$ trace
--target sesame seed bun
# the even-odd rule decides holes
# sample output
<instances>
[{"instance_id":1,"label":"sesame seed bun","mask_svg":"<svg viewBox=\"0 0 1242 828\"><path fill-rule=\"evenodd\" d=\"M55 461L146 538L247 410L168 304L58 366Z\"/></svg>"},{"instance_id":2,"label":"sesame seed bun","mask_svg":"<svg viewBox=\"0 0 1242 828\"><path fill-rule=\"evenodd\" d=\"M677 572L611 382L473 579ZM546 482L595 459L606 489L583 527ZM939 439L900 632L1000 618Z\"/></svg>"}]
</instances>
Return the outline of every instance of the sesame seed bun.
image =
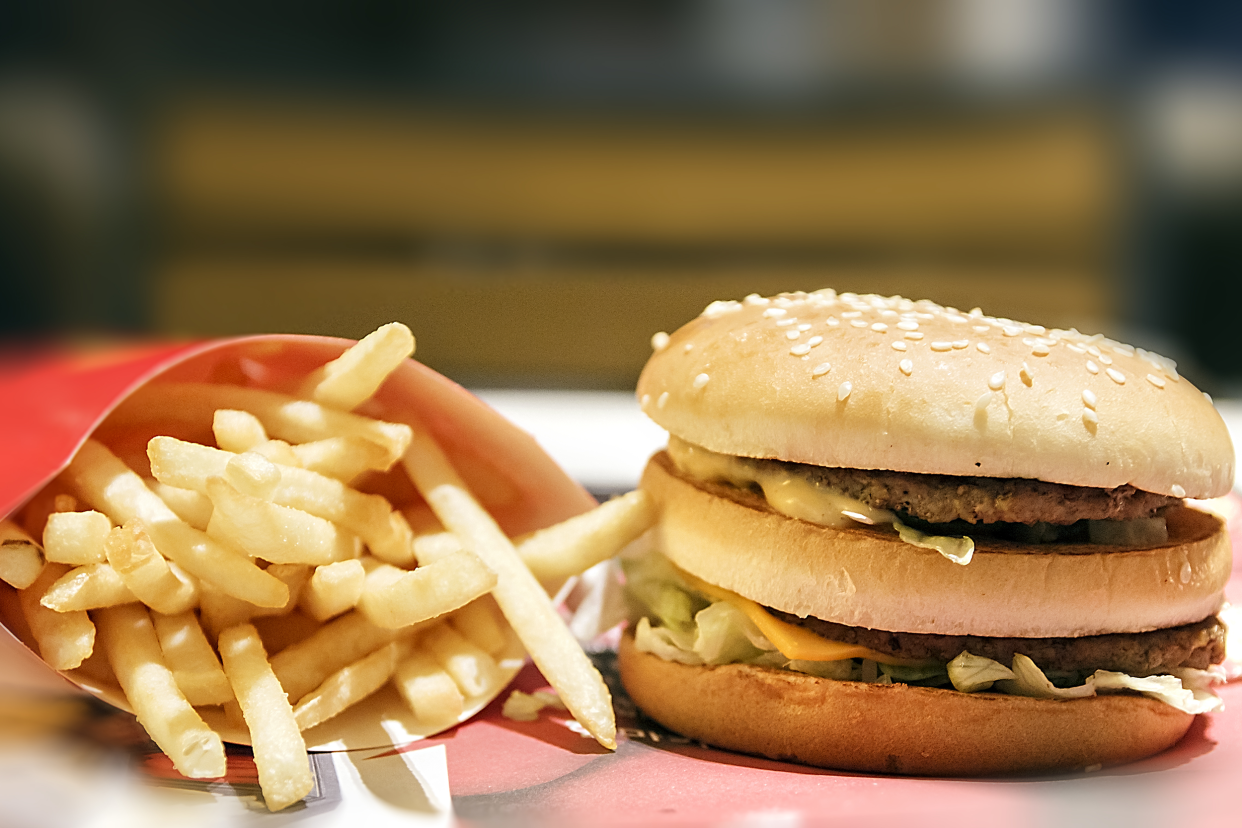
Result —
<instances>
[{"instance_id":1,"label":"sesame seed bun","mask_svg":"<svg viewBox=\"0 0 1242 828\"><path fill-rule=\"evenodd\" d=\"M838 467L1028 479L1108 489L1124 485L1176 497L1210 498L1228 493L1234 478L1234 453L1227 429L1210 402L1163 357L1106 339L947 309L926 301L821 292L717 303L659 344L637 383L642 410L658 424L686 441L720 453Z\"/></svg>"},{"instance_id":2,"label":"sesame seed bun","mask_svg":"<svg viewBox=\"0 0 1242 828\"><path fill-rule=\"evenodd\" d=\"M1067 701L1051 701L989 693L967 694L933 688L827 680L808 675L738 664L709 667L672 663L635 649L632 633L622 638L619 650L619 669L628 694L645 713L680 734L720 747L782 760L875 773L957 776L996 775L1120 764L1153 755L1175 744L1188 730L1194 717L1155 700L1133 696L1103 696Z\"/></svg>"}]
</instances>

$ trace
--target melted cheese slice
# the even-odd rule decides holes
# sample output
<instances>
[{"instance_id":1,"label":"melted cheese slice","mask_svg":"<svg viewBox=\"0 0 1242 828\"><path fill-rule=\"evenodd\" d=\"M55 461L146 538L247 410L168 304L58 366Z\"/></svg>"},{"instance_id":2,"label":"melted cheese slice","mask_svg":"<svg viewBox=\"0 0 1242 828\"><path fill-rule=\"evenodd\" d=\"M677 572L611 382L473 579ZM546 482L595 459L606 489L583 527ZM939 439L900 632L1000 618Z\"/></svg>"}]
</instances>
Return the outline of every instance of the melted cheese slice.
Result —
<instances>
[{"instance_id":1,"label":"melted cheese slice","mask_svg":"<svg viewBox=\"0 0 1242 828\"><path fill-rule=\"evenodd\" d=\"M678 568L679 573L692 588L715 600L728 602L746 615L783 656L792 660L819 661L835 661L856 658L869 659L883 664L907 666L922 666L931 662L896 657L858 645L831 640L818 635L808 629L780 620L769 613L758 603L726 589L710 584Z\"/></svg>"}]
</instances>

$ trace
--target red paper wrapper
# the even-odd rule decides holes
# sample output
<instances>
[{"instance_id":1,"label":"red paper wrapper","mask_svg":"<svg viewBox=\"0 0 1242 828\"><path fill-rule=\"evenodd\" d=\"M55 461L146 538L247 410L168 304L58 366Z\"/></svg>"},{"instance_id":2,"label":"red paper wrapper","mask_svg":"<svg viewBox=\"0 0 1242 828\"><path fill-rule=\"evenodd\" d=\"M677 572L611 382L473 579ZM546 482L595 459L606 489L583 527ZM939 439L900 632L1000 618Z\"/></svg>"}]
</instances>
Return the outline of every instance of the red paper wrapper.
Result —
<instances>
[{"instance_id":1,"label":"red paper wrapper","mask_svg":"<svg viewBox=\"0 0 1242 828\"><path fill-rule=\"evenodd\" d=\"M153 433L109 431L108 414L137 389L160 382L213 382L292 392L311 371L340 355L353 341L310 336L274 335L194 344L141 345L92 353L48 352L0 365L0 452L6 472L0 476L0 518L15 513L66 466L82 443L94 433L108 434L108 442L140 451ZM476 496L508 534L515 535L547 526L592 508L596 501L560 469L532 438L460 386L418 362L406 359L358 413L425 428L439 443ZM308 733L308 746L325 748L375 746L425 736L394 692L380 694ZM19 684L69 689L32 651L13 640L23 625L14 615L16 592L0 582L0 615L7 626L0 630L0 658L20 676ZM397 508L420 499L403 474L373 475L361 488L384 493ZM63 676L77 686L119 706L126 704L118 689L75 670ZM525 655L514 639L500 662L509 679L520 669ZM479 711L491 698L475 699L466 714ZM211 432L175 435L211 442ZM225 733L226 738L245 741L245 734Z\"/></svg>"}]
</instances>

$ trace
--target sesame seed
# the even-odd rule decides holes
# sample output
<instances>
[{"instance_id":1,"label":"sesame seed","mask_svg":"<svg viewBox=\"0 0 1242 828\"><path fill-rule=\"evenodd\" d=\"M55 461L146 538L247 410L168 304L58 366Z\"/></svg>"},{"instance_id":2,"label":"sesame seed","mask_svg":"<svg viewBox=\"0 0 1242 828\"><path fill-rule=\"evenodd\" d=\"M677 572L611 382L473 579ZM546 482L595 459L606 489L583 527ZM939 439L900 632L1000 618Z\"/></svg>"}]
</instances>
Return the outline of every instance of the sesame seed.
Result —
<instances>
[{"instance_id":1,"label":"sesame seed","mask_svg":"<svg viewBox=\"0 0 1242 828\"><path fill-rule=\"evenodd\" d=\"M787 339L791 340L795 340L799 338L801 334L800 331L795 330L791 330L786 332Z\"/></svg>"},{"instance_id":2,"label":"sesame seed","mask_svg":"<svg viewBox=\"0 0 1242 828\"><path fill-rule=\"evenodd\" d=\"M956 340L951 343L953 349L958 350L966 349L969 345L969 340Z\"/></svg>"},{"instance_id":3,"label":"sesame seed","mask_svg":"<svg viewBox=\"0 0 1242 828\"><path fill-rule=\"evenodd\" d=\"M851 319L850 322L851 326L858 328L864 328L868 327L868 323L864 320L860 319Z\"/></svg>"},{"instance_id":4,"label":"sesame seed","mask_svg":"<svg viewBox=\"0 0 1242 828\"><path fill-rule=\"evenodd\" d=\"M1077 354L1086 354L1086 349L1081 346L1071 343L1066 345L1071 351Z\"/></svg>"},{"instance_id":5,"label":"sesame seed","mask_svg":"<svg viewBox=\"0 0 1242 828\"><path fill-rule=\"evenodd\" d=\"M956 324L965 323L969 321L967 317L955 314L947 314L943 317L951 322Z\"/></svg>"},{"instance_id":6,"label":"sesame seed","mask_svg":"<svg viewBox=\"0 0 1242 828\"><path fill-rule=\"evenodd\" d=\"M894 350L901 351L906 351L908 348L907 342L901 341L902 340L892 341L891 346Z\"/></svg>"},{"instance_id":7,"label":"sesame seed","mask_svg":"<svg viewBox=\"0 0 1242 828\"><path fill-rule=\"evenodd\" d=\"M984 325L976 325L972 326L972 330L976 333L981 334L989 332L991 330L990 326Z\"/></svg>"},{"instance_id":8,"label":"sesame seed","mask_svg":"<svg viewBox=\"0 0 1242 828\"><path fill-rule=\"evenodd\" d=\"M818 365L813 368L811 374L813 378L818 378L828 373L831 369L830 363L825 362Z\"/></svg>"},{"instance_id":9,"label":"sesame seed","mask_svg":"<svg viewBox=\"0 0 1242 828\"><path fill-rule=\"evenodd\" d=\"M899 366L899 370L904 374L908 376L911 375L913 368L913 364L911 360L907 358L900 361Z\"/></svg>"},{"instance_id":10,"label":"sesame seed","mask_svg":"<svg viewBox=\"0 0 1242 828\"><path fill-rule=\"evenodd\" d=\"M650 394L642 394L640 401L640 407L645 408L649 405L650 401Z\"/></svg>"},{"instance_id":11,"label":"sesame seed","mask_svg":"<svg viewBox=\"0 0 1242 828\"><path fill-rule=\"evenodd\" d=\"M1094 375L1099 373L1099 366L1095 362L1091 360L1086 360L1086 368L1088 372Z\"/></svg>"},{"instance_id":12,"label":"sesame seed","mask_svg":"<svg viewBox=\"0 0 1242 828\"><path fill-rule=\"evenodd\" d=\"M694 379L692 384L695 389L701 389L707 384L710 378L708 374L704 373L699 373Z\"/></svg>"},{"instance_id":13,"label":"sesame seed","mask_svg":"<svg viewBox=\"0 0 1242 828\"><path fill-rule=\"evenodd\" d=\"M1033 356L1041 357L1049 355L1050 352L1048 347L1042 344L1037 344L1033 347L1031 352Z\"/></svg>"},{"instance_id":14,"label":"sesame seed","mask_svg":"<svg viewBox=\"0 0 1242 828\"><path fill-rule=\"evenodd\" d=\"M1088 408L1095 409L1098 401L1096 394L1089 389L1084 389L1082 393L1082 398L1084 405Z\"/></svg>"},{"instance_id":15,"label":"sesame seed","mask_svg":"<svg viewBox=\"0 0 1242 828\"><path fill-rule=\"evenodd\" d=\"M1173 484L1170 489L1171 493L1174 497L1183 498L1186 496L1186 492L1184 488L1179 484Z\"/></svg>"},{"instance_id":16,"label":"sesame seed","mask_svg":"<svg viewBox=\"0 0 1242 828\"><path fill-rule=\"evenodd\" d=\"M1030 324L1023 326L1027 332L1038 335L1042 335L1047 332L1045 326Z\"/></svg>"},{"instance_id":17,"label":"sesame seed","mask_svg":"<svg viewBox=\"0 0 1242 828\"><path fill-rule=\"evenodd\" d=\"M1148 373L1145 378L1155 387L1163 389L1166 384L1163 379L1154 375L1155 374Z\"/></svg>"},{"instance_id":18,"label":"sesame seed","mask_svg":"<svg viewBox=\"0 0 1242 828\"><path fill-rule=\"evenodd\" d=\"M670 340L669 333L661 331L654 334L651 339L651 346L654 351L658 352L666 348Z\"/></svg>"},{"instance_id":19,"label":"sesame seed","mask_svg":"<svg viewBox=\"0 0 1242 828\"><path fill-rule=\"evenodd\" d=\"M844 319L855 319L861 316L863 312L855 310L855 311L842 312L841 317Z\"/></svg>"},{"instance_id":20,"label":"sesame seed","mask_svg":"<svg viewBox=\"0 0 1242 828\"><path fill-rule=\"evenodd\" d=\"M1002 329L1002 331L1004 336L1009 337L1014 337L1019 335L1022 331L1019 327L1007 326Z\"/></svg>"},{"instance_id":21,"label":"sesame seed","mask_svg":"<svg viewBox=\"0 0 1242 828\"><path fill-rule=\"evenodd\" d=\"M973 318L980 318L983 314L981 307L976 307L971 309L968 313L969 316Z\"/></svg>"},{"instance_id":22,"label":"sesame seed","mask_svg":"<svg viewBox=\"0 0 1242 828\"><path fill-rule=\"evenodd\" d=\"M1037 340L1031 337L1023 337L1022 342L1025 346L1029 347L1033 347L1037 344Z\"/></svg>"},{"instance_id":23,"label":"sesame seed","mask_svg":"<svg viewBox=\"0 0 1242 828\"><path fill-rule=\"evenodd\" d=\"M770 299L763 297L753 293L748 295L744 298L744 302L751 305L766 305L770 304Z\"/></svg>"},{"instance_id":24,"label":"sesame seed","mask_svg":"<svg viewBox=\"0 0 1242 828\"><path fill-rule=\"evenodd\" d=\"M907 331L904 335L905 339L915 341L921 340L924 338L924 334L919 331Z\"/></svg>"},{"instance_id":25,"label":"sesame seed","mask_svg":"<svg viewBox=\"0 0 1242 828\"><path fill-rule=\"evenodd\" d=\"M1124 384L1126 379L1124 374L1116 369L1111 367L1106 370L1107 375L1115 382L1118 384Z\"/></svg>"},{"instance_id":26,"label":"sesame seed","mask_svg":"<svg viewBox=\"0 0 1242 828\"><path fill-rule=\"evenodd\" d=\"M1092 344L1086 347L1087 352L1092 356L1098 358L1101 353L1099 348L1096 345Z\"/></svg>"},{"instance_id":27,"label":"sesame seed","mask_svg":"<svg viewBox=\"0 0 1242 828\"><path fill-rule=\"evenodd\" d=\"M809 339L807 344L814 348L823 342L823 337L819 335L815 335Z\"/></svg>"},{"instance_id":28,"label":"sesame seed","mask_svg":"<svg viewBox=\"0 0 1242 828\"><path fill-rule=\"evenodd\" d=\"M711 318L715 318L731 312L740 311L743 307L741 303L733 300L717 300L709 304L702 313L702 315Z\"/></svg>"},{"instance_id":29,"label":"sesame seed","mask_svg":"<svg viewBox=\"0 0 1242 828\"><path fill-rule=\"evenodd\" d=\"M909 319L904 319L896 324L898 328L904 331L913 331L919 329L919 322Z\"/></svg>"},{"instance_id":30,"label":"sesame seed","mask_svg":"<svg viewBox=\"0 0 1242 828\"><path fill-rule=\"evenodd\" d=\"M884 332L888 330L888 324L881 322L876 322L870 326L872 331L879 332Z\"/></svg>"},{"instance_id":31,"label":"sesame seed","mask_svg":"<svg viewBox=\"0 0 1242 828\"><path fill-rule=\"evenodd\" d=\"M999 391L1004 387L1006 376L1003 370L992 375L989 379L988 386L993 391Z\"/></svg>"},{"instance_id":32,"label":"sesame seed","mask_svg":"<svg viewBox=\"0 0 1242 828\"><path fill-rule=\"evenodd\" d=\"M795 324L797 320L796 317L788 317L783 319L779 319L775 324L779 327L784 327Z\"/></svg>"},{"instance_id":33,"label":"sesame seed","mask_svg":"<svg viewBox=\"0 0 1242 828\"><path fill-rule=\"evenodd\" d=\"M880 313L883 318L892 318L898 316L897 311L887 308Z\"/></svg>"},{"instance_id":34,"label":"sesame seed","mask_svg":"<svg viewBox=\"0 0 1242 828\"><path fill-rule=\"evenodd\" d=\"M842 382L839 387L837 396L839 401L845 401L849 396L852 391L852 383L848 381Z\"/></svg>"},{"instance_id":35,"label":"sesame seed","mask_svg":"<svg viewBox=\"0 0 1242 828\"><path fill-rule=\"evenodd\" d=\"M1099 361L1105 365L1111 365L1113 361L1111 357L1106 354L1101 353L1099 357Z\"/></svg>"},{"instance_id":36,"label":"sesame seed","mask_svg":"<svg viewBox=\"0 0 1242 828\"><path fill-rule=\"evenodd\" d=\"M1206 400L1209 404L1213 404L1213 400L1211 396L1208 392L1201 392Z\"/></svg>"},{"instance_id":37,"label":"sesame seed","mask_svg":"<svg viewBox=\"0 0 1242 828\"><path fill-rule=\"evenodd\" d=\"M1029 387L1033 384L1033 376L1027 364L1024 361L1019 375L1023 383Z\"/></svg>"},{"instance_id":38,"label":"sesame seed","mask_svg":"<svg viewBox=\"0 0 1242 828\"><path fill-rule=\"evenodd\" d=\"M830 327L836 327L840 324L839 320L835 317L830 316L826 321L826 324Z\"/></svg>"},{"instance_id":39,"label":"sesame seed","mask_svg":"<svg viewBox=\"0 0 1242 828\"><path fill-rule=\"evenodd\" d=\"M990 354L990 346L986 343L982 342L978 342L976 345L976 349L982 353L986 354Z\"/></svg>"},{"instance_id":40,"label":"sesame seed","mask_svg":"<svg viewBox=\"0 0 1242 828\"><path fill-rule=\"evenodd\" d=\"M804 343L795 346L790 349L790 354L797 356L804 356L809 353L811 347L808 343Z\"/></svg>"},{"instance_id":41,"label":"sesame seed","mask_svg":"<svg viewBox=\"0 0 1242 828\"><path fill-rule=\"evenodd\" d=\"M941 352L951 350L953 346L952 342L942 341L933 341L930 346L933 351Z\"/></svg>"},{"instance_id":42,"label":"sesame seed","mask_svg":"<svg viewBox=\"0 0 1242 828\"><path fill-rule=\"evenodd\" d=\"M694 347L694 343L690 342L687 342L684 347L684 352L689 353Z\"/></svg>"},{"instance_id":43,"label":"sesame seed","mask_svg":"<svg viewBox=\"0 0 1242 828\"><path fill-rule=\"evenodd\" d=\"M1088 427L1097 425L1099 421L1099 417L1095 410L1084 408L1082 415L1084 422Z\"/></svg>"},{"instance_id":44,"label":"sesame seed","mask_svg":"<svg viewBox=\"0 0 1242 828\"><path fill-rule=\"evenodd\" d=\"M787 310L779 307L769 307L762 314L762 318L773 318L782 317L787 314Z\"/></svg>"},{"instance_id":45,"label":"sesame seed","mask_svg":"<svg viewBox=\"0 0 1242 828\"><path fill-rule=\"evenodd\" d=\"M657 408L662 409L664 408L666 404L670 394L666 391L661 393L657 400Z\"/></svg>"},{"instance_id":46,"label":"sesame seed","mask_svg":"<svg viewBox=\"0 0 1242 828\"><path fill-rule=\"evenodd\" d=\"M985 411L987 407L990 403L993 395L991 391L983 393L976 401L974 407L977 414Z\"/></svg>"}]
</instances>

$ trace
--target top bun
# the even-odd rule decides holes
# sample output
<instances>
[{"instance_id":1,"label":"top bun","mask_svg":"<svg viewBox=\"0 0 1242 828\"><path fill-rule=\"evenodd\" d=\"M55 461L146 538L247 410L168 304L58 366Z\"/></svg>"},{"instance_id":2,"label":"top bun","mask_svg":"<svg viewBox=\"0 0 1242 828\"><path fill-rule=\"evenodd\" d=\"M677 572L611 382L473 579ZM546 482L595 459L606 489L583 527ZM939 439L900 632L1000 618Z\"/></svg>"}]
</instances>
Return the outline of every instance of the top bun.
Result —
<instances>
[{"instance_id":1,"label":"top bun","mask_svg":"<svg viewBox=\"0 0 1242 828\"><path fill-rule=\"evenodd\" d=\"M1125 485L1176 497L1206 498L1227 494L1234 480L1234 452L1225 424L1206 396L1178 374L1171 359L1108 339L985 316L978 309L963 313L928 301L821 291L715 303L668 338L657 334L654 353L636 387L643 411L672 434L715 452L828 466L970 476L1034 479L1104 489Z\"/></svg>"}]
</instances>

